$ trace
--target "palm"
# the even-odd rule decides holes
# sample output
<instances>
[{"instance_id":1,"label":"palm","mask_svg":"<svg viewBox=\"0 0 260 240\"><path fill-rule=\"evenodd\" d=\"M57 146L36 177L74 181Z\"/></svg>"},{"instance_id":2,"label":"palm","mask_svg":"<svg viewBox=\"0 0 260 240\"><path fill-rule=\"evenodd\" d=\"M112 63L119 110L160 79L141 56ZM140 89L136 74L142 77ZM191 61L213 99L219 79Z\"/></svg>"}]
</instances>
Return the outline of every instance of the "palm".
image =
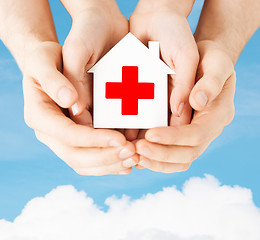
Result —
<instances>
[{"instance_id":1,"label":"palm","mask_svg":"<svg viewBox=\"0 0 260 240\"><path fill-rule=\"evenodd\" d=\"M130 29L145 45L149 40L160 41L161 57L169 66L175 70L176 74L175 76L171 76L169 80L169 106L170 110L169 122L170 126L182 125L190 123L191 117L191 108L188 100L190 91L194 85L195 78L198 61L198 54L197 47L188 23L185 17L179 15L169 10L156 10L147 12L140 7L133 14L130 19ZM141 130L138 134L138 130L126 130L126 138L133 140L137 135L137 138L143 138L146 130ZM180 110L181 103L184 103L182 108L182 110Z\"/></svg>"},{"instance_id":2,"label":"palm","mask_svg":"<svg viewBox=\"0 0 260 240\"><path fill-rule=\"evenodd\" d=\"M82 11L73 22L72 29L65 42L63 49L64 75L73 83L79 94L79 98L78 102L79 108L79 114L76 116L72 116L72 118L76 123L84 125L92 126L92 109L93 105L92 94L92 76L86 72L108 51L120 40L128 33L128 20L119 13L108 19L106 15L102 12L88 11Z\"/></svg>"}]
</instances>

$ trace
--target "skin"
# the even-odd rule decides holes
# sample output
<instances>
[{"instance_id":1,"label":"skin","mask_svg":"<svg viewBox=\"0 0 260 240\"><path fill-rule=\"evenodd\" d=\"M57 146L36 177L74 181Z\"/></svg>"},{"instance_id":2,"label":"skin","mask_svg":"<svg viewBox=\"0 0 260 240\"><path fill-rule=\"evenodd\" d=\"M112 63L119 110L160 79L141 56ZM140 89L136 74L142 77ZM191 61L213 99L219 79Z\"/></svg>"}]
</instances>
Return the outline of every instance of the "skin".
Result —
<instances>
[{"instance_id":1,"label":"skin","mask_svg":"<svg viewBox=\"0 0 260 240\"><path fill-rule=\"evenodd\" d=\"M77 92L80 86L90 86L88 81L83 74L84 69L80 68L80 72L72 72L78 69L66 67L74 62L68 56L68 48L84 52L77 60L78 64L83 58L87 59L84 67L93 65L98 58L121 38L121 34L128 33L128 23L116 7L107 14L102 5L96 4L95 12L91 11L90 19L84 19L83 14L77 13L78 17L73 19L73 27L63 49L58 43L48 1L22 0L18 1L0 1L1 38L14 55L24 75L23 81L25 118L26 123L33 128L38 139L49 147L62 159L78 173L84 175L127 174L131 172L131 165L135 165L138 160L133 143L127 142L123 135L117 131L109 130L93 130L90 109L85 106L91 105L88 96L86 102L82 101L84 92ZM91 44L85 47L85 42L75 41L78 32L83 26L86 31L81 32L81 36L85 36L92 43L96 44L98 51L94 51ZM64 108L72 108L76 103L79 107L78 114L82 106L86 108L80 116L76 116L70 119L69 114ZM89 35L90 30L85 27L89 21L94 20L95 15L100 31ZM112 33L111 27L115 24L115 11L118 15L117 21L122 21ZM62 74L62 57L64 57L65 75ZM100 32L105 32L105 40L100 41ZM84 57L93 55L92 62ZM82 11L87 15L90 10L86 8ZM75 79L76 73L84 78ZM93 50L90 54L87 49ZM18 35L12 35L13 31ZM34 9L32 11L25 9Z\"/></svg>"},{"instance_id":2,"label":"skin","mask_svg":"<svg viewBox=\"0 0 260 240\"><path fill-rule=\"evenodd\" d=\"M165 128L157 128L149 130L143 134L144 139L137 141L136 146L138 155L140 153L140 160L138 168L147 168L154 171L170 173L187 170L195 159L202 154L208 146L221 132L225 126L231 122L234 114L234 106L233 101L235 89L235 76L234 65L247 42L259 26L260 22L259 16L260 6L260 2L256 0L247 1L241 0L235 3L230 0L215 1L211 0L206 0L195 35L200 55L200 62L198 68L195 85L191 92L189 99L190 104L195 111L190 125L178 126L172 126ZM203 92L204 102L199 95L196 94Z\"/></svg>"},{"instance_id":3,"label":"skin","mask_svg":"<svg viewBox=\"0 0 260 240\"><path fill-rule=\"evenodd\" d=\"M73 20L72 28L63 48L58 44L54 26L47 0L36 1L31 0L9 1L0 0L0 37L14 55L24 75L25 117L27 124L35 130L37 138L48 146L61 158L78 173L84 175L129 174L134 164L139 168L145 167L154 171L165 172L174 172L187 170L191 164L221 132L223 128L232 120L234 113L233 99L235 88L235 75L233 66L245 44L259 25L259 1L251 0L248 8L248 1L240 0L235 6L231 0L213 1L206 1L195 36L197 47L186 20L191 10L193 1L183 1L182 4L174 0L169 1L141 0L130 20L130 30L146 44L148 40L159 40L161 44L161 54L165 62L176 71L176 75L170 82L170 90L171 126L166 128L157 128L140 132L138 137L143 139L131 143L125 139L135 139L139 131L125 131L126 137L114 130L97 130L92 128L92 90L91 79L85 72L129 31L128 21L122 16L114 0L63 0L62 2L69 12ZM196 96L198 92L204 92L203 104ZM191 108L189 104L196 110L190 125ZM182 70L182 64L189 64L189 69ZM171 22L179 23L172 29ZM195 74L197 83L193 89ZM179 108L183 102L185 107Z\"/></svg>"},{"instance_id":4,"label":"skin","mask_svg":"<svg viewBox=\"0 0 260 240\"><path fill-rule=\"evenodd\" d=\"M193 5L193 1L187 0L182 2L170 0L164 0L160 1L154 0L140 0L137 6L129 21L130 23L130 31L146 45L150 40L159 41L160 43L161 56L165 63L175 71L176 75L171 75L169 82L169 107L171 111L170 118L170 125L178 125L189 124L191 119L191 108L189 104L189 98L190 92L194 85L195 77L199 59L199 55L196 43L186 18L189 15ZM128 139L133 140L137 137L138 130L127 130L125 134Z\"/></svg>"},{"instance_id":5,"label":"skin","mask_svg":"<svg viewBox=\"0 0 260 240\"><path fill-rule=\"evenodd\" d=\"M212 41L228 56L234 65L235 65L244 47L254 33L260 26L260 17L259 13L260 9L260 2L256 0L238 0L235 5L234 2L230 0L224 1L226 0L217 1L207 0L204 5L198 25L194 35L197 42L199 43L203 41ZM196 92L203 91L207 97L207 102L208 104L216 98L221 91L224 84L223 78L219 77L220 74L215 74L215 76L210 79L205 76L196 85L193 89L190 96L190 102L192 107L197 110L202 110L204 106L200 104L196 99Z\"/></svg>"},{"instance_id":6,"label":"skin","mask_svg":"<svg viewBox=\"0 0 260 240\"><path fill-rule=\"evenodd\" d=\"M221 71L222 80L225 84L222 89L220 94L209 104L202 111L195 111L191 123L187 125L174 126L150 129L145 134L145 138L136 142L137 153L140 154L140 160L138 168L147 168L154 171L168 173L185 171L190 167L191 163L199 157L216 137L220 135L224 127L232 121L234 114L234 105L233 101L235 90L235 84L236 78L232 63L226 54L221 51L214 42L204 41L198 44L199 51L201 59L198 67L198 71L201 75L206 76L211 79Z\"/></svg>"}]
</instances>

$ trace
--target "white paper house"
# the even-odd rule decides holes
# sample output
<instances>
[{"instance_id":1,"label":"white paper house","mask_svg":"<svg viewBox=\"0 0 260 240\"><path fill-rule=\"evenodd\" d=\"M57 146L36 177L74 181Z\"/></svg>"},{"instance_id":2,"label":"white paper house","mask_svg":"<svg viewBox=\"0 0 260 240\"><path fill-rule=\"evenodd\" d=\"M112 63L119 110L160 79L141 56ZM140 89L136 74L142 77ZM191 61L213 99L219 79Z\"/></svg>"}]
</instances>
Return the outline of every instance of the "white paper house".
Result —
<instances>
[{"instance_id":1,"label":"white paper house","mask_svg":"<svg viewBox=\"0 0 260 240\"><path fill-rule=\"evenodd\" d=\"M94 73L93 86L93 100L94 128L131 128L144 129L168 125L168 74L175 74L160 58L159 42L149 42L149 48L139 41L133 34L129 33L98 62L88 72Z\"/></svg>"}]
</instances>

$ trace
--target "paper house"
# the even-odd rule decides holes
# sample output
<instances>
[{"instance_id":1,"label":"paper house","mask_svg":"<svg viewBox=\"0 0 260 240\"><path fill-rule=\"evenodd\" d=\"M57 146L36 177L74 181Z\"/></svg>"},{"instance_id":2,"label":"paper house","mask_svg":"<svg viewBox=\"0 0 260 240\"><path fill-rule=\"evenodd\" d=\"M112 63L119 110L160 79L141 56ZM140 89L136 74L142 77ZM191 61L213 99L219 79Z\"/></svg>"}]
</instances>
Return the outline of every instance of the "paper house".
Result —
<instances>
[{"instance_id":1,"label":"paper house","mask_svg":"<svg viewBox=\"0 0 260 240\"><path fill-rule=\"evenodd\" d=\"M100 60L88 72L94 73L93 86L93 112L94 128L114 128L118 129L122 128L131 129L131 128L142 129L164 126L168 126L168 74L175 74L160 58L159 42L149 42L149 49L133 35L129 33Z\"/></svg>"}]
</instances>

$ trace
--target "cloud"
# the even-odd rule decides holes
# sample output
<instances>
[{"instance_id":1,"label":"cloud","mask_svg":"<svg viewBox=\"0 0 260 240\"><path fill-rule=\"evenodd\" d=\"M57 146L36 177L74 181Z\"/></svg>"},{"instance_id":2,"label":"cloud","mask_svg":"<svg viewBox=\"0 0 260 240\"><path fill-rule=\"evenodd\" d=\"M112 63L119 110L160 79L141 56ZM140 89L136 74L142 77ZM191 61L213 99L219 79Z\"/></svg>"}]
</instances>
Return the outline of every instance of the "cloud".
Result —
<instances>
[{"instance_id":1,"label":"cloud","mask_svg":"<svg viewBox=\"0 0 260 240\"><path fill-rule=\"evenodd\" d=\"M253 204L251 191L242 187L221 185L217 179L209 175L205 175L205 178L192 178L185 183L181 191L174 186L166 188L159 192L146 195L139 199L131 200L127 195L120 198L114 196L107 198L105 203L109 206L108 211L104 211L95 204L92 198L88 197L85 192L79 192L72 186L60 186L53 190L45 196L32 199L25 207L20 215L12 222L0 220L0 240L54 240L58 239L69 240L73 239L82 240L97 240L101 239L112 240L156 240L160 239L169 240L245 240L260 240L260 210Z\"/></svg>"}]
</instances>

